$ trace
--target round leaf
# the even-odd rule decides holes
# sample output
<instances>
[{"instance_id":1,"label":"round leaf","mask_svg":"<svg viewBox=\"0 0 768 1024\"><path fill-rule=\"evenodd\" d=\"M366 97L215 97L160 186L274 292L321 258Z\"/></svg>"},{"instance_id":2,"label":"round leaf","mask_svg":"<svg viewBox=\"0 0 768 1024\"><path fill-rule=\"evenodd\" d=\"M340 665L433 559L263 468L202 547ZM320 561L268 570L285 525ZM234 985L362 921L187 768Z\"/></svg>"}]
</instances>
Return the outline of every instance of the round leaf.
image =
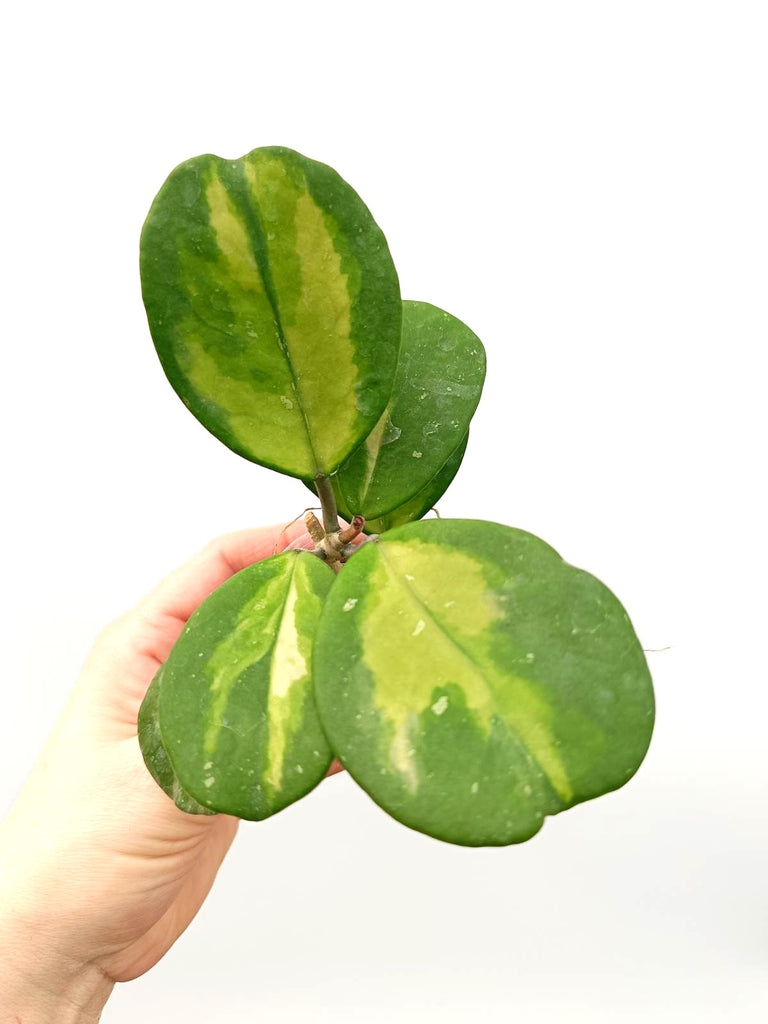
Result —
<instances>
[{"instance_id":1,"label":"round leaf","mask_svg":"<svg viewBox=\"0 0 768 1024\"><path fill-rule=\"evenodd\" d=\"M140 239L142 290L152 336L168 378L184 402L209 431L242 456L294 476L307 477L331 473L374 427L390 395L400 340L401 312L398 279L383 235L358 195L330 168L285 148L262 148L232 162L209 154L186 161L173 171L154 200Z\"/></svg>"},{"instance_id":2,"label":"round leaf","mask_svg":"<svg viewBox=\"0 0 768 1024\"><path fill-rule=\"evenodd\" d=\"M406 301L403 305L403 335L391 398L378 422L365 441L340 467L333 480L342 505L353 514L362 514L367 520L382 517L410 500L435 478L466 434L481 394L485 373L485 353L481 342L465 324L441 309L424 302Z\"/></svg>"},{"instance_id":3,"label":"round leaf","mask_svg":"<svg viewBox=\"0 0 768 1024\"><path fill-rule=\"evenodd\" d=\"M307 793L323 778L333 758L317 716L310 675L310 659L322 603L334 579L331 569L312 554L293 551L262 561L236 574L212 594L192 616L164 665L159 693L159 722L161 738L173 771L185 791L210 809L250 819L264 819Z\"/></svg>"},{"instance_id":4,"label":"round leaf","mask_svg":"<svg viewBox=\"0 0 768 1024\"><path fill-rule=\"evenodd\" d=\"M654 709L652 687L644 656L624 609L610 591L594 577L565 563L549 545L523 531L479 521L428 520L403 526L362 547L339 574L326 603L315 644L314 669L318 709L331 745L349 772L380 805L408 826L445 840L466 845L501 845L525 840L537 832L545 816L622 786L640 765L651 737Z\"/></svg>"}]
</instances>

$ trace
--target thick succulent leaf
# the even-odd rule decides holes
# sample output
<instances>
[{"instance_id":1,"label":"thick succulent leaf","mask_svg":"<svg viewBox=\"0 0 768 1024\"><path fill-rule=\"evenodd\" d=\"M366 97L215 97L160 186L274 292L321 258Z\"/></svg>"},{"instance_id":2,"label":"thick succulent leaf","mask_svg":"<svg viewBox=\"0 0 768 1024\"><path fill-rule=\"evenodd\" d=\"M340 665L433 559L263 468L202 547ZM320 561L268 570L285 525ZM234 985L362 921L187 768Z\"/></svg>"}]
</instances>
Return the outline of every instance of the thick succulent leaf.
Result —
<instances>
[{"instance_id":1,"label":"thick succulent leaf","mask_svg":"<svg viewBox=\"0 0 768 1024\"><path fill-rule=\"evenodd\" d=\"M159 697L159 722L162 741L174 772L186 792L211 809L250 819L264 819L307 793L323 778L333 758L318 719L310 675L313 642L323 602L333 580L333 571L314 554L293 551L262 561L236 574L212 594L192 616L164 665Z\"/></svg>"},{"instance_id":2,"label":"thick succulent leaf","mask_svg":"<svg viewBox=\"0 0 768 1024\"><path fill-rule=\"evenodd\" d=\"M178 808L188 814L214 814L183 790L181 784L174 774L160 732L160 724L158 717L161 679L163 672L162 667L146 692L138 714L138 739L144 763L163 792L167 794Z\"/></svg>"},{"instance_id":3,"label":"thick succulent leaf","mask_svg":"<svg viewBox=\"0 0 768 1024\"><path fill-rule=\"evenodd\" d=\"M143 757L147 768L158 785L174 802L183 811L194 814L211 814L215 813L200 804L184 791L173 771L163 743L158 720L159 694L162 674L162 667L152 681L140 709L138 720L138 737Z\"/></svg>"},{"instance_id":4,"label":"thick succulent leaf","mask_svg":"<svg viewBox=\"0 0 768 1024\"><path fill-rule=\"evenodd\" d=\"M378 534L419 519L435 506L454 478L464 457L468 440L467 434L457 449L449 458L437 475L428 483L426 487L409 501L382 517L366 521L365 532L369 534ZM347 519L351 515L347 510L343 510L342 514Z\"/></svg>"},{"instance_id":5,"label":"thick succulent leaf","mask_svg":"<svg viewBox=\"0 0 768 1024\"><path fill-rule=\"evenodd\" d=\"M349 772L380 805L408 826L445 840L466 845L501 845L525 840L537 832L546 816L624 785L640 764L650 741L654 712L652 685L644 656L626 613L612 593L594 577L565 563L552 548L528 533L492 523L473 521L428 520L403 526L362 547L339 574L326 603L315 644L314 670L319 712L331 745Z\"/></svg>"},{"instance_id":6,"label":"thick succulent leaf","mask_svg":"<svg viewBox=\"0 0 768 1024\"><path fill-rule=\"evenodd\" d=\"M456 475L465 455L468 439L467 433L458 447L451 455L438 473L421 491L408 501L384 516L370 520L366 520L364 532L368 534L377 534L420 518L436 505L451 483ZM338 491L338 487L334 485L339 515L349 523L354 514L345 506L343 498ZM312 481L304 480L305 484L317 498L317 493Z\"/></svg>"},{"instance_id":7,"label":"thick succulent leaf","mask_svg":"<svg viewBox=\"0 0 768 1024\"><path fill-rule=\"evenodd\" d=\"M481 394L485 373L485 353L481 342L467 326L443 310L424 302L405 301L403 305L403 334L392 395L377 424L359 448L343 463L333 479L341 503L351 514L361 514L368 520L381 517L408 502L435 478L466 434Z\"/></svg>"},{"instance_id":8,"label":"thick succulent leaf","mask_svg":"<svg viewBox=\"0 0 768 1024\"><path fill-rule=\"evenodd\" d=\"M183 401L207 429L242 456L294 476L309 477L333 471L376 425L391 392L401 334L401 306L397 276L383 235L358 195L330 168L283 147L257 149L235 161L204 154L175 168L153 202L141 238L142 289L152 336L166 374Z\"/></svg>"}]
</instances>

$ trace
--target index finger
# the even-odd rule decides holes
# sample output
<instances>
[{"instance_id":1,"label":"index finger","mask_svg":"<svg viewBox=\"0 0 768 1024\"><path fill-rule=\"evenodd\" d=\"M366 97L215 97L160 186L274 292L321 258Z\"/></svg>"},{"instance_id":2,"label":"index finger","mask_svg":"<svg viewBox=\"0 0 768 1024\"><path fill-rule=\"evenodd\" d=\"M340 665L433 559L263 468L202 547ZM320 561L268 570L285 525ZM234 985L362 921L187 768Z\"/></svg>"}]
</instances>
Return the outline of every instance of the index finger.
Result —
<instances>
[{"instance_id":1,"label":"index finger","mask_svg":"<svg viewBox=\"0 0 768 1024\"><path fill-rule=\"evenodd\" d=\"M290 544L301 545L306 536L306 547L315 547L301 521L288 525L275 525L233 532L222 536L211 542L189 561L166 577L141 603L140 612L149 619L173 618L184 624L205 598L234 574L258 561L284 550Z\"/></svg>"}]
</instances>

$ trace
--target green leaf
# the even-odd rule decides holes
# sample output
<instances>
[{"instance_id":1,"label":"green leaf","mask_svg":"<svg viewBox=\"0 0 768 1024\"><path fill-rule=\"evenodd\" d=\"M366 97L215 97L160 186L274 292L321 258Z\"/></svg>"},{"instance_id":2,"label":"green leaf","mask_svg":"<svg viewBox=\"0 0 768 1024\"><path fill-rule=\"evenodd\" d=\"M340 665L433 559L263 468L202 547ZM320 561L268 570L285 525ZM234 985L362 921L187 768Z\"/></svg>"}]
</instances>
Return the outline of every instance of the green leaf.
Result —
<instances>
[{"instance_id":1,"label":"green leaf","mask_svg":"<svg viewBox=\"0 0 768 1024\"><path fill-rule=\"evenodd\" d=\"M332 472L375 426L390 395L401 335L401 306L397 276L383 235L358 195L332 169L285 148L260 148L233 162L208 154L186 161L173 171L154 200L141 236L142 290L152 336L169 380L186 405L208 430L243 457L294 476L307 477Z\"/></svg>"},{"instance_id":2,"label":"green leaf","mask_svg":"<svg viewBox=\"0 0 768 1024\"><path fill-rule=\"evenodd\" d=\"M403 305L403 335L391 398L375 427L362 444L341 466L333 480L342 506L352 514L361 514L367 519L379 518L402 506L425 488L441 471L466 434L481 394L485 373L485 354L482 344L472 331L458 319L428 303L407 301Z\"/></svg>"},{"instance_id":3,"label":"green leaf","mask_svg":"<svg viewBox=\"0 0 768 1024\"><path fill-rule=\"evenodd\" d=\"M622 786L639 767L650 741L654 712L652 685L644 656L625 611L610 591L594 577L565 563L546 543L523 531L480 521L429 520L400 527L361 548L339 574L325 605L315 645L314 671L319 713L331 745L352 776L387 811L407 825L447 841L468 845L502 845L526 840L540 829L544 817Z\"/></svg>"},{"instance_id":4,"label":"green leaf","mask_svg":"<svg viewBox=\"0 0 768 1024\"><path fill-rule=\"evenodd\" d=\"M310 674L312 648L323 601L333 582L333 571L312 553L293 551L262 561L236 574L212 594L192 616L164 665L159 697L159 724L162 741L174 772L186 792L210 809L254 820L267 817L309 792L325 775L333 757L317 717Z\"/></svg>"},{"instance_id":5,"label":"green leaf","mask_svg":"<svg viewBox=\"0 0 768 1024\"><path fill-rule=\"evenodd\" d=\"M456 475L465 455L468 439L467 433L458 447L449 457L444 466L424 488L408 501L384 516L366 521L364 531L368 534L377 534L420 518L433 508L445 492ZM354 515L346 506L337 486L334 483L334 492L336 497L339 515L349 523ZM313 481L305 480L305 485L317 499L317 494ZM330 481L335 482L335 476Z\"/></svg>"},{"instance_id":6,"label":"green leaf","mask_svg":"<svg viewBox=\"0 0 768 1024\"><path fill-rule=\"evenodd\" d=\"M382 517L366 521L365 532L370 534L381 533L412 521L418 520L436 505L456 475L463 459L468 441L468 434L442 468L426 487L406 503ZM342 508L341 514L346 518L350 517L350 513Z\"/></svg>"},{"instance_id":7,"label":"green leaf","mask_svg":"<svg viewBox=\"0 0 768 1024\"><path fill-rule=\"evenodd\" d=\"M210 814L215 813L201 805L185 792L174 773L164 746L160 732L158 713L159 692L163 668L161 667L152 681L141 706L138 718L138 737L143 757L147 768L158 785L174 802L183 811L194 814Z\"/></svg>"}]
</instances>

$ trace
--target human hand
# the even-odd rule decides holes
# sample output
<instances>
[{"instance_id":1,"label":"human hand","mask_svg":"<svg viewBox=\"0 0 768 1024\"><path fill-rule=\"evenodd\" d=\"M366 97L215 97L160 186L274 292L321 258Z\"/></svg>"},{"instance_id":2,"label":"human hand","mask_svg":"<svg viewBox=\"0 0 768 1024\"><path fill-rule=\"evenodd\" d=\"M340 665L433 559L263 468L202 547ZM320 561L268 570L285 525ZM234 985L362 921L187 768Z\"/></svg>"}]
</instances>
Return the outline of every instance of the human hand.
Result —
<instances>
[{"instance_id":1,"label":"human hand","mask_svg":"<svg viewBox=\"0 0 768 1024\"><path fill-rule=\"evenodd\" d=\"M238 820L229 816L186 815L157 787L144 765L137 738L137 716L144 694L193 611L214 589L239 570L286 547L313 547L301 523L286 529L271 527L230 534L213 542L99 636L77 684L23 792L0 829L0 991L0 1021L96 1021L114 982L134 979L155 965L189 924L203 902L237 830Z\"/></svg>"}]
</instances>

